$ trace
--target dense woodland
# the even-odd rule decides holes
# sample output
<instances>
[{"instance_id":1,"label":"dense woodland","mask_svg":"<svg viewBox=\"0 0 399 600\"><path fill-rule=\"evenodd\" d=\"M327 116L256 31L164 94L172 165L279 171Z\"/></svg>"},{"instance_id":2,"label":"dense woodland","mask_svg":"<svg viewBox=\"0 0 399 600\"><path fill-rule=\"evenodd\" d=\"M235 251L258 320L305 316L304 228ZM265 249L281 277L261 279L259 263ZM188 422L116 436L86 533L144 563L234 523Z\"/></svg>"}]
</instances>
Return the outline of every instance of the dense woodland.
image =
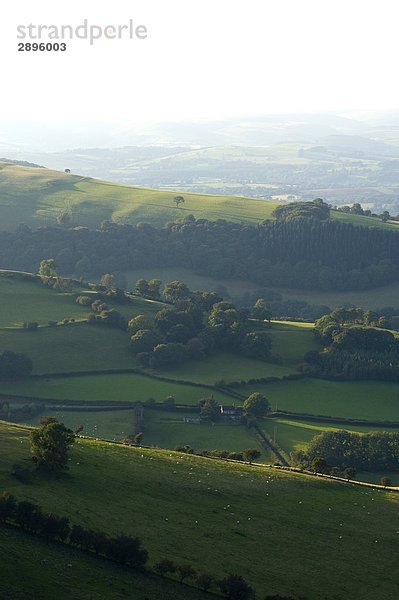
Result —
<instances>
[{"instance_id":1,"label":"dense woodland","mask_svg":"<svg viewBox=\"0 0 399 600\"><path fill-rule=\"evenodd\" d=\"M399 434L391 432L380 432L361 434L342 430L340 431L328 431L314 437L307 450L306 454L300 452L294 453L293 458L298 464L302 462L307 466L320 457L325 461L324 472L331 472L331 467L337 467L341 469L348 467L359 470L372 471L399 471Z\"/></svg>"},{"instance_id":2,"label":"dense woodland","mask_svg":"<svg viewBox=\"0 0 399 600\"><path fill-rule=\"evenodd\" d=\"M133 226L105 222L100 229L49 227L32 230L23 224L14 232L1 232L0 237L0 268L37 271L40 261L50 256L54 258L62 273L87 277L99 275L105 272L116 272L155 267L185 267L199 274L215 278L232 278L252 281L262 286L275 286L305 289L363 290L399 279L399 238L397 232L382 229L357 227L328 219L302 218L267 221L260 225L253 226L220 220L214 222L190 216L161 228L144 223Z\"/></svg>"},{"instance_id":3,"label":"dense woodland","mask_svg":"<svg viewBox=\"0 0 399 600\"><path fill-rule=\"evenodd\" d=\"M386 318L372 311L365 311L359 308L340 308L318 319L315 324L315 334L325 346L322 352L312 351L308 352L305 356L306 363L302 370L312 375L331 379L352 380L368 379L388 381L399 381L399 339L390 331L384 328L390 325Z\"/></svg>"}]
</instances>

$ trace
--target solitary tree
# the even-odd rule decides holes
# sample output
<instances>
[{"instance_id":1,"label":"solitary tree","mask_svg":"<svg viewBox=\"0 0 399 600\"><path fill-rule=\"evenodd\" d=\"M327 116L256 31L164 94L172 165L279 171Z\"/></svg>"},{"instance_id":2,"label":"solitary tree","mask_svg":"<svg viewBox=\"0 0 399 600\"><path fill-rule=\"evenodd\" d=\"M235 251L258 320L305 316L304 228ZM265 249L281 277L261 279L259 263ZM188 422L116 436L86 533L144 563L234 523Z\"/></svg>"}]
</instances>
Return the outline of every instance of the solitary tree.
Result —
<instances>
[{"instance_id":1,"label":"solitary tree","mask_svg":"<svg viewBox=\"0 0 399 600\"><path fill-rule=\"evenodd\" d=\"M250 465L255 460L260 457L261 454L259 450L255 448L249 448L244 450L242 454L243 454L244 460L248 462Z\"/></svg>"},{"instance_id":2,"label":"solitary tree","mask_svg":"<svg viewBox=\"0 0 399 600\"><path fill-rule=\"evenodd\" d=\"M52 417L45 417L41 422L41 427L33 430L30 434L31 451L34 459L38 465L54 471L67 468L68 451L74 441L74 432Z\"/></svg>"},{"instance_id":3,"label":"solitary tree","mask_svg":"<svg viewBox=\"0 0 399 600\"><path fill-rule=\"evenodd\" d=\"M58 273L56 263L54 259L45 259L47 260L42 260L39 267L39 276L43 278L52 277L57 277Z\"/></svg>"},{"instance_id":4,"label":"solitary tree","mask_svg":"<svg viewBox=\"0 0 399 600\"><path fill-rule=\"evenodd\" d=\"M270 309L268 307L266 302L263 298L259 298L256 302L253 308L253 314L255 318L263 321L267 320L269 324L269 328L271 325L271 321L272 313Z\"/></svg>"},{"instance_id":5,"label":"solitary tree","mask_svg":"<svg viewBox=\"0 0 399 600\"><path fill-rule=\"evenodd\" d=\"M113 274L107 273L103 275L102 276L100 282L102 286L106 287L108 289L115 287L115 278Z\"/></svg>"},{"instance_id":6,"label":"solitary tree","mask_svg":"<svg viewBox=\"0 0 399 600\"><path fill-rule=\"evenodd\" d=\"M185 203L185 200L183 196L179 195L174 197L174 202L176 203L177 209L181 203Z\"/></svg>"},{"instance_id":7,"label":"solitary tree","mask_svg":"<svg viewBox=\"0 0 399 600\"><path fill-rule=\"evenodd\" d=\"M265 416L270 410L270 406L268 401L265 396L264 396L258 392L255 392L248 397L244 402L243 406L246 413L251 416L258 417Z\"/></svg>"}]
</instances>

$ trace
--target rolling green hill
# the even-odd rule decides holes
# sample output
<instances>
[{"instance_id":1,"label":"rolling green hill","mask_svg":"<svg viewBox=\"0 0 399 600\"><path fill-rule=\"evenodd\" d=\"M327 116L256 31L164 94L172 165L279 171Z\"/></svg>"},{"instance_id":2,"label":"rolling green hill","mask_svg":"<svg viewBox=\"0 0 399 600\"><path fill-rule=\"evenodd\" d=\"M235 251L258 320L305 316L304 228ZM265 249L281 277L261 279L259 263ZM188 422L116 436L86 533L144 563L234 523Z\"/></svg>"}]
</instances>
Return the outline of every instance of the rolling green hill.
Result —
<instances>
[{"instance_id":1,"label":"rolling green hill","mask_svg":"<svg viewBox=\"0 0 399 600\"><path fill-rule=\"evenodd\" d=\"M280 593L304 596L308 600L327 598L333 589L335 598L394 599L397 593L397 567L395 559L398 495L387 492L379 492L259 467L225 463L166 451L131 448L80 439L73 449L68 473L55 479L36 475L30 485L19 483L9 475L12 463L29 457L28 430L1 423L0 488L9 490L20 499L26 498L84 525L102 529L111 534L122 530L139 536L150 553L150 564L166 556L178 562L190 562L199 570L205 569L220 577L229 572L239 572L256 587L261 598L267 593Z\"/></svg>"},{"instance_id":2,"label":"rolling green hill","mask_svg":"<svg viewBox=\"0 0 399 600\"><path fill-rule=\"evenodd\" d=\"M54 224L62 212L71 216L71 224L86 226L93 228L98 226L105 220L121 223L137 224L139 222L148 222L158 226L190 214L197 218L222 219L255 224L272 217L273 210L278 206L277 202L230 196L219 196L205 195L184 192L185 202L177 208L174 201L176 192L135 187L87 178L47 169L24 167L0 162L0 211L1 229L12 230L21 223L35 228L44 225ZM376 219L334 212L333 218L361 226L396 228L396 224L384 223Z\"/></svg>"},{"instance_id":3,"label":"rolling green hill","mask_svg":"<svg viewBox=\"0 0 399 600\"><path fill-rule=\"evenodd\" d=\"M144 221L158 226L191 213L198 217L212 219L223 218L236 221L244 221L256 223L271 217L271 213L277 204L269 202L224 196L213 196L184 193L185 202L177 209L174 199L176 192L154 190L106 182L45 169L23 167L0 163L0 214L2 229L12 230L21 222L33 227L54 224L60 211L70 212L73 223L94 228L106 220L122 223L134 224Z\"/></svg>"}]
</instances>

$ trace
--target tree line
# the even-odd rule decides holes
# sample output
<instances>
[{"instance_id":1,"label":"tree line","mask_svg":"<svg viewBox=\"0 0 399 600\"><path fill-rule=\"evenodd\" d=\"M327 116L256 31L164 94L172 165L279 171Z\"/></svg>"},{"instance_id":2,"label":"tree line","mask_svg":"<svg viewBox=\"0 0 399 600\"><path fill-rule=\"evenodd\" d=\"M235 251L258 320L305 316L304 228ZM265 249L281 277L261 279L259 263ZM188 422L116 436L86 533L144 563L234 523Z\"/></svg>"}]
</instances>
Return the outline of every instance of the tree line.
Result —
<instances>
[{"instance_id":1,"label":"tree line","mask_svg":"<svg viewBox=\"0 0 399 600\"><path fill-rule=\"evenodd\" d=\"M17 502L14 496L8 492L3 492L0 498L0 522L12 523L20 527L27 532L41 536L49 540L57 541L77 547L85 551L100 555L119 563L134 568L145 566L148 559L148 552L143 548L139 539L130 535L122 534L116 537L111 537L103 532L92 530L75 524L71 526L68 518L44 512L40 506L30 501L24 501Z\"/></svg>"},{"instance_id":2,"label":"tree line","mask_svg":"<svg viewBox=\"0 0 399 600\"><path fill-rule=\"evenodd\" d=\"M229 222L224 220L210 221L190 216L158 228L144 222L135 226L105 222L100 229L49 227L32 230L23 224L14 232L0 232L0 253L3 268L36 271L40 261L52 255L63 273L73 273L79 276L96 276L106 272L119 272L142 268L183 267L215 279L230 278L250 280L260 285L330 290L365 289L397 280L399 276L399 249L398 232L376 228L358 227L330 219L300 218L266 221L256 226Z\"/></svg>"}]
</instances>

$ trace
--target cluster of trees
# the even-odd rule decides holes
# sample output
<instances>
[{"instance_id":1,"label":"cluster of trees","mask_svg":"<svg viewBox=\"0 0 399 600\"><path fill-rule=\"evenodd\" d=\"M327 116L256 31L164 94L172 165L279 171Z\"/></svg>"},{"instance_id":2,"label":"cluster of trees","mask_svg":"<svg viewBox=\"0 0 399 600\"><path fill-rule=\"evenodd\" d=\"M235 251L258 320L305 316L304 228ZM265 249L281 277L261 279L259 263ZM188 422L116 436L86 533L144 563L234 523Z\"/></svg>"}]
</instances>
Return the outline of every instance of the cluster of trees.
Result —
<instances>
[{"instance_id":1,"label":"cluster of trees","mask_svg":"<svg viewBox=\"0 0 399 600\"><path fill-rule=\"evenodd\" d=\"M33 364L30 358L23 354L10 351L4 351L0 356L0 380L14 380L24 378L30 376L33 368Z\"/></svg>"},{"instance_id":2,"label":"cluster of trees","mask_svg":"<svg viewBox=\"0 0 399 600\"><path fill-rule=\"evenodd\" d=\"M374 213L368 209L363 209L360 203L355 203L351 206L346 205L335 208L340 212L358 215L361 216L365 216L377 218L381 219L384 223L390 220L398 220L398 217L394 217L390 215L389 211L386 210L379 214Z\"/></svg>"},{"instance_id":3,"label":"cluster of trees","mask_svg":"<svg viewBox=\"0 0 399 600\"><path fill-rule=\"evenodd\" d=\"M339 431L326 431L314 437L308 447L306 453L296 453L294 457L297 464L302 461L308 466L312 466L319 472L331 472L331 474L338 474L348 468L365 471L399 471L399 434L394 432L377 432L362 434L341 430ZM329 465L334 465L336 469L329 467ZM324 463L317 462L322 458Z\"/></svg>"},{"instance_id":4,"label":"cluster of trees","mask_svg":"<svg viewBox=\"0 0 399 600\"><path fill-rule=\"evenodd\" d=\"M258 299L263 299L272 318L279 320L290 320L294 319L309 322L314 321L331 312L331 308L326 305L318 305L309 303L306 301L293 298L284 299L282 294L276 291L265 288L260 288L254 291L247 291L235 301L237 306L244 307L250 307L254 305ZM218 286L218 291L225 300L229 298L228 290L222 286ZM399 314L399 311L392 310L392 314Z\"/></svg>"},{"instance_id":5,"label":"cluster of trees","mask_svg":"<svg viewBox=\"0 0 399 600\"><path fill-rule=\"evenodd\" d=\"M321 198L318 198L313 201L302 202L300 201L282 205L278 207L273 211L273 215L277 220L288 221L299 219L313 219L323 221L330 218L330 206L324 202Z\"/></svg>"},{"instance_id":6,"label":"cluster of trees","mask_svg":"<svg viewBox=\"0 0 399 600\"><path fill-rule=\"evenodd\" d=\"M314 330L319 339L324 343L329 344L334 341L334 336L338 335L352 326L363 326L381 328L385 328L389 326L385 316L381 315L376 312L355 307L342 307L334 310L325 315L316 321Z\"/></svg>"},{"instance_id":7,"label":"cluster of trees","mask_svg":"<svg viewBox=\"0 0 399 600\"><path fill-rule=\"evenodd\" d=\"M105 557L116 562L132 567L143 567L148 560L148 552L143 548L139 539L129 535L122 534L116 537L111 537L102 532L91 530L78 525L70 526L68 517L62 517L44 512L40 506L29 501L23 501L17 502L14 496L6 491L0 495L0 522L9 522L17 525L26 531L44 537L49 540L59 541Z\"/></svg>"},{"instance_id":8,"label":"cluster of trees","mask_svg":"<svg viewBox=\"0 0 399 600\"><path fill-rule=\"evenodd\" d=\"M72 279L63 277L60 276L56 263L55 259L45 259L40 262L39 269L38 273L40 277L43 284L48 287L61 292L69 292L73 290L74 286L74 282Z\"/></svg>"},{"instance_id":9,"label":"cluster of trees","mask_svg":"<svg viewBox=\"0 0 399 600\"><path fill-rule=\"evenodd\" d=\"M339 308L315 322L315 333L325 345L323 352L311 351L305 354L305 362L304 371L310 374L331 378L344 379L373 379L395 381L399 381L399 340L389 331L383 328L387 324L385 318L371 311L364 311L358 308Z\"/></svg>"},{"instance_id":10,"label":"cluster of trees","mask_svg":"<svg viewBox=\"0 0 399 600\"><path fill-rule=\"evenodd\" d=\"M80 305L90 307L91 312L88 318L88 323L92 325L102 325L119 328L119 329L126 330L127 326L127 319L118 311L109 307L106 303L104 298L98 297L97 293L97 299L93 301L93 299L88 296L81 295L76 298L76 303ZM117 297L118 291L114 291L112 298L114 302ZM108 293L108 297L111 297L111 293ZM122 292L124 298L126 298L125 294Z\"/></svg>"},{"instance_id":11,"label":"cluster of trees","mask_svg":"<svg viewBox=\"0 0 399 600\"><path fill-rule=\"evenodd\" d=\"M237 309L232 303L224 301L214 292L191 292L184 282L172 281L165 285L163 295L173 306L163 308L157 312L153 321L144 315L138 315L129 321L128 328L131 335L131 348L140 364L145 367L157 368L182 363L189 359L201 359L218 349L225 349L237 352L243 355L259 359L270 358L271 338L265 331L251 331L253 327L249 320L251 313L245 309ZM254 314L259 318L270 318L270 312L260 299L254 307Z\"/></svg>"},{"instance_id":12,"label":"cluster of trees","mask_svg":"<svg viewBox=\"0 0 399 600\"><path fill-rule=\"evenodd\" d=\"M262 286L333 290L364 289L397 280L399 276L399 248L397 232L383 229L360 227L330 219L308 218L279 219L254 226L219 220L213 222L188 215L186 218L159 228L143 223L136 226L122 225L107 222L98 230L93 231L83 227L69 228L46 227L34 231L23 225L14 232L2 232L0 236L0 253L3 268L34 271L42 259L53 256L62 272L85 276L98 276L106 272L112 273L141 268L183 267L214 278L232 278L250 280ZM312 211L326 211L325 207L313 204ZM54 277L51 271L43 277Z\"/></svg>"}]
</instances>

